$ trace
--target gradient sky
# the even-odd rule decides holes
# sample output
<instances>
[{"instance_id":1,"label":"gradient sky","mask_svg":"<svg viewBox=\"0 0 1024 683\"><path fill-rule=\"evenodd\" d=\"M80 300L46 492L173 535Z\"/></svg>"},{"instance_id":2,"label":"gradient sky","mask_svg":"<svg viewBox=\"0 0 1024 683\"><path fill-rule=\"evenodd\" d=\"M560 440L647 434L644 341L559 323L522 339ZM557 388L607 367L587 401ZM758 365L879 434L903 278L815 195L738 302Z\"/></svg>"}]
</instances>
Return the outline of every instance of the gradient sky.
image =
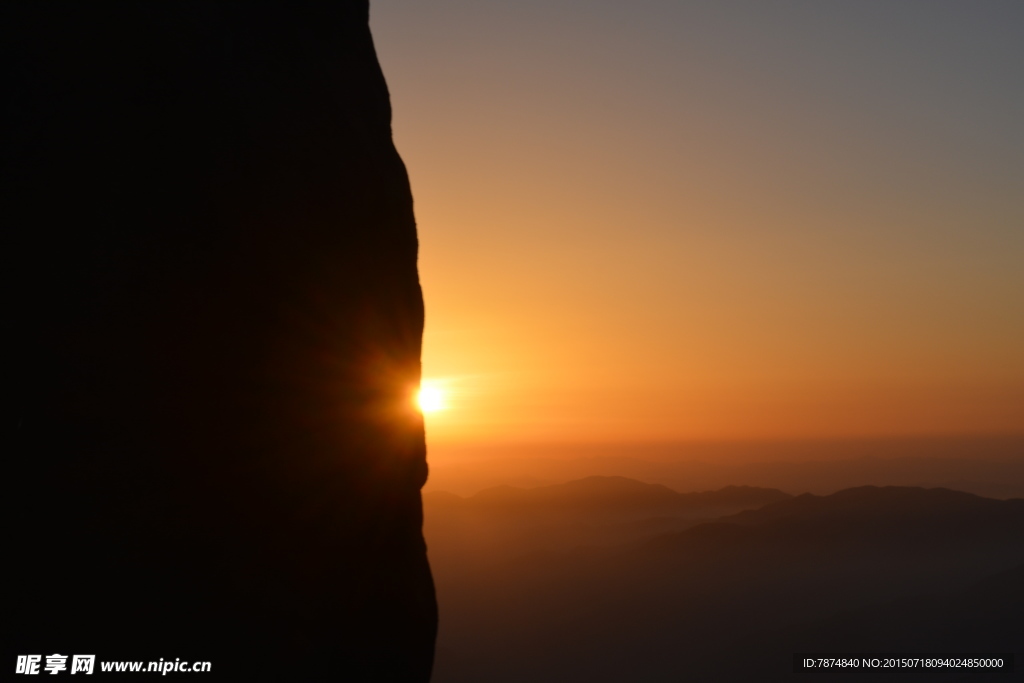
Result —
<instances>
[{"instance_id":1,"label":"gradient sky","mask_svg":"<svg viewBox=\"0 0 1024 683\"><path fill-rule=\"evenodd\" d=\"M1024 432L1024 3L1011 0L805 0L617 0L371 0L371 27L393 100L395 141L409 169L421 237L421 273L427 308L423 375L448 391L447 409L427 416L431 446L459 443L596 442Z\"/></svg>"}]
</instances>

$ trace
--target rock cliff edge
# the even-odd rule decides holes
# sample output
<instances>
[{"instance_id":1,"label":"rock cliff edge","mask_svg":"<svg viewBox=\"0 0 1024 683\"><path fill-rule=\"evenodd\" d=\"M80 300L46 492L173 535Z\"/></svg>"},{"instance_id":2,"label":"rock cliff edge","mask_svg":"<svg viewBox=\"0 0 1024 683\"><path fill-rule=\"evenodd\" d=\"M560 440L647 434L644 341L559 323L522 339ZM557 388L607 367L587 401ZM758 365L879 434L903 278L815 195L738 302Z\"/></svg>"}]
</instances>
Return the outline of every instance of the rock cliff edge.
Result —
<instances>
[{"instance_id":1,"label":"rock cliff edge","mask_svg":"<svg viewBox=\"0 0 1024 683\"><path fill-rule=\"evenodd\" d=\"M410 399L419 378L423 307L417 272L417 239L407 174L391 140L389 95L373 49L366 0L314 3L205 1L199 2L6 2L1 12L4 83L2 184L5 358L7 499L11 503L6 641L14 654L97 654L97 660L209 660L213 680L429 680L437 608L423 540L420 489L426 478L424 426Z\"/></svg>"}]
</instances>

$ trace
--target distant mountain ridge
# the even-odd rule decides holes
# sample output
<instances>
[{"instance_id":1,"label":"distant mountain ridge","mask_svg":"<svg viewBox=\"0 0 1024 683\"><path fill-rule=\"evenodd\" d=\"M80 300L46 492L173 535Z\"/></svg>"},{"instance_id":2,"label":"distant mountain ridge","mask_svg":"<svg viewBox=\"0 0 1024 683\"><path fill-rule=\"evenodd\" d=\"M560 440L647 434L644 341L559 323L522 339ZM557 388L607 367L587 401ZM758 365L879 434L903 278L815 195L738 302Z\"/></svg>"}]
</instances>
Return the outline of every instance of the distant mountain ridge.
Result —
<instances>
[{"instance_id":1,"label":"distant mountain ridge","mask_svg":"<svg viewBox=\"0 0 1024 683\"><path fill-rule=\"evenodd\" d=\"M560 484L527 489L508 486L491 487L467 498L446 492L424 493L425 525L433 563L459 575L471 571L482 562L487 565L538 552L558 553L582 547L609 548L670 532L679 531L708 520L788 499L789 495L777 490L748 487L727 487L718 491L679 493L664 486L616 476L593 476Z\"/></svg>"},{"instance_id":2,"label":"distant mountain ridge","mask_svg":"<svg viewBox=\"0 0 1024 683\"><path fill-rule=\"evenodd\" d=\"M778 489L795 494L807 492L823 495L862 485L886 486L890 485L949 488L995 498L1024 497L1024 439L1017 438L997 446L983 441L962 443L958 449L933 447L913 441L920 449L853 447L829 450L827 443L814 450L807 444L780 444L766 451L750 445L750 460L740 459L737 452L699 451L675 460L662 454L622 449L621 453L590 456L552 453L549 457L519 455L433 463L426 491L451 491L465 496L501 484L528 487L574 481L593 475L621 476L646 482L663 484L676 491L718 490L724 486L737 484Z\"/></svg>"},{"instance_id":3,"label":"distant mountain ridge","mask_svg":"<svg viewBox=\"0 0 1024 683\"><path fill-rule=\"evenodd\" d=\"M871 562L894 553L900 556L942 554L952 547L994 559L1000 556L1008 561L1024 561L1024 543L1014 543L1014 539L1024 539L1024 500L999 501L943 488L919 488L907 486L858 486L827 496L805 495L767 505L757 510L747 510L649 540L645 548L658 552L687 552L734 548L756 555L769 548L776 552L825 553L833 558L854 557L859 562ZM963 558L953 557L947 563L956 564Z\"/></svg>"},{"instance_id":4,"label":"distant mountain ridge","mask_svg":"<svg viewBox=\"0 0 1024 683\"><path fill-rule=\"evenodd\" d=\"M842 490L827 496L804 494L787 499L758 510L738 513L731 518L738 522L753 523L800 515L880 515L899 514L903 515L974 514L991 511L1024 512L1024 499L1018 498L1003 500L989 498L970 493L943 488L931 488L896 486L879 487L875 486L862 486Z\"/></svg>"},{"instance_id":5,"label":"distant mountain ridge","mask_svg":"<svg viewBox=\"0 0 1024 683\"><path fill-rule=\"evenodd\" d=\"M665 535L649 541L651 547L665 548L690 545L700 539L758 539L766 543L804 543L835 544L899 542L917 547L945 545L957 540L974 545L1024 533L1024 499L997 500L943 488L891 487L864 486L843 490L828 496L802 495L771 503L755 510L747 510L674 534Z\"/></svg>"},{"instance_id":6,"label":"distant mountain ridge","mask_svg":"<svg viewBox=\"0 0 1024 683\"><path fill-rule=\"evenodd\" d=\"M757 507L789 499L790 495L776 489L742 486L728 486L716 491L681 493L660 484L651 484L620 476L592 476L568 482L528 489L504 485L486 489L466 498L445 492L424 493L424 501L492 507L509 506L513 507L536 506L564 508L606 506L626 507L633 506L647 506L691 510L702 508L733 507Z\"/></svg>"}]
</instances>

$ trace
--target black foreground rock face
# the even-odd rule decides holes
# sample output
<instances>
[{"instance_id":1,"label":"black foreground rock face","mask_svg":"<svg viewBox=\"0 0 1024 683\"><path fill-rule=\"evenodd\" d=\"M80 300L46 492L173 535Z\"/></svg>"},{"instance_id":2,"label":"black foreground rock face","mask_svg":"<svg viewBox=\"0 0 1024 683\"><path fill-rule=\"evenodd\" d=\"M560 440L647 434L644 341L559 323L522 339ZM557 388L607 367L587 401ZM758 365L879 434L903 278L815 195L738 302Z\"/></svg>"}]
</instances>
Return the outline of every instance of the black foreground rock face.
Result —
<instances>
[{"instance_id":1,"label":"black foreground rock face","mask_svg":"<svg viewBox=\"0 0 1024 683\"><path fill-rule=\"evenodd\" d=\"M391 142L389 97L370 38L367 0L314 3L175 0L163 2L16 2L0 8L3 110L2 202L4 295L5 497L10 504L4 605L8 668L18 654L95 654L98 660L209 660L213 669L203 680L429 680L436 627L436 603L422 535L420 488L426 477L424 427L409 398L419 378L423 307L416 266L417 242L407 173Z\"/></svg>"}]
</instances>

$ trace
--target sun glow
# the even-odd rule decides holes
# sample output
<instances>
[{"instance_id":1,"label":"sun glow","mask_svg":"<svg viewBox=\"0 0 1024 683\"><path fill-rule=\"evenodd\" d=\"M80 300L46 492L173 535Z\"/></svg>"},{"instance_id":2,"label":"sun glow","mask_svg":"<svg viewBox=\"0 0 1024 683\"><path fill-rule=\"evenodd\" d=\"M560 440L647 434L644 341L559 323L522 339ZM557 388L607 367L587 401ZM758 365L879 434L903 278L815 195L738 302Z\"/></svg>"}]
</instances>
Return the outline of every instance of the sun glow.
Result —
<instances>
[{"instance_id":1,"label":"sun glow","mask_svg":"<svg viewBox=\"0 0 1024 683\"><path fill-rule=\"evenodd\" d=\"M429 382L423 382L416 396L416 402L420 410L424 413L430 413L442 410L446 407L444 391L439 387Z\"/></svg>"}]
</instances>

